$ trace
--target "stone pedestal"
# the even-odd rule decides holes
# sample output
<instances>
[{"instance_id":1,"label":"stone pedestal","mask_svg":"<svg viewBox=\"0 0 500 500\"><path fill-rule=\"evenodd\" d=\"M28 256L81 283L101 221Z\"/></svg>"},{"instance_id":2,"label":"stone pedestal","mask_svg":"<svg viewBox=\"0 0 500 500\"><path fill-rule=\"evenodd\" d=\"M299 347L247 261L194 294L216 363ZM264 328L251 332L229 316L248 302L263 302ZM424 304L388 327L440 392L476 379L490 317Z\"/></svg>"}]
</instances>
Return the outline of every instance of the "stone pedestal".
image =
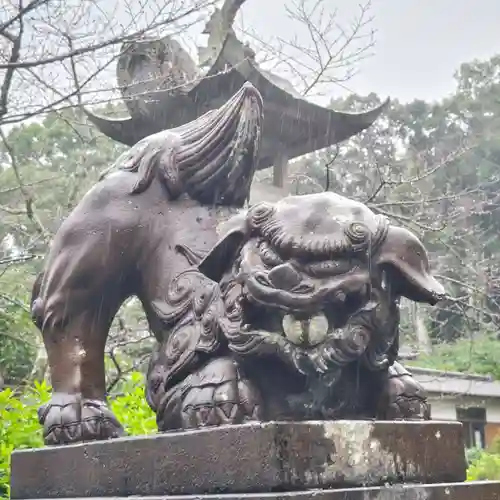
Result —
<instances>
[{"instance_id":1,"label":"stone pedestal","mask_svg":"<svg viewBox=\"0 0 500 500\"><path fill-rule=\"evenodd\" d=\"M274 423L250 424L109 441L14 452L12 459L11 498L16 499L30 499L137 496L142 498L185 499L279 499L302 500L313 498L324 500L456 500L500 500L500 483L464 483L466 466L461 424L430 422L393 422L338 421L332 422Z\"/></svg>"}]
</instances>

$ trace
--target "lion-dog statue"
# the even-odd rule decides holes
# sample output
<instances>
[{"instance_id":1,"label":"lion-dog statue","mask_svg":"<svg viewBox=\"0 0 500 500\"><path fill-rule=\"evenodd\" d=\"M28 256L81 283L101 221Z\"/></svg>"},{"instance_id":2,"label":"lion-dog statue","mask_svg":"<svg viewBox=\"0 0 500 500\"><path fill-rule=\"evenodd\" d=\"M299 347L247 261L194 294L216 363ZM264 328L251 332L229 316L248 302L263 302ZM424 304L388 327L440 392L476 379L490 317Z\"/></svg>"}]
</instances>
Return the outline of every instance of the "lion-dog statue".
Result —
<instances>
[{"instance_id":1,"label":"lion-dog statue","mask_svg":"<svg viewBox=\"0 0 500 500\"><path fill-rule=\"evenodd\" d=\"M147 373L146 399L156 414L159 431L268 420L356 418L425 419L430 417L423 389L397 361L400 296L433 305L444 297L444 288L431 276L427 253L419 239L408 230L394 226L362 204L331 193L287 197L275 204L262 203L243 210L249 193L261 141L262 97L252 85L246 83L228 103L181 127L147 137L118 159L113 170L88 192L56 233L44 268L33 286L32 315L47 348L53 392L50 402L38 410L47 445L112 438L124 435L124 429L106 404L105 343L114 316L127 297L138 296L157 342Z\"/></svg>"},{"instance_id":2,"label":"lion-dog statue","mask_svg":"<svg viewBox=\"0 0 500 500\"><path fill-rule=\"evenodd\" d=\"M221 226L221 239L198 265L178 276L171 284L164 311L164 321L173 325L171 332L158 346L151 360L148 376L147 400L157 414L158 427L162 431L211 425L232 424L254 420L357 419L430 419L430 412L423 389L397 361L399 334L399 302L401 297L433 305L445 297L443 286L430 273L428 255L421 241L411 231L390 224L386 218L375 214L365 205L330 192L316 194L287 197L276 203L261 203L233 217Z\"/></svg>"}]
</instances>

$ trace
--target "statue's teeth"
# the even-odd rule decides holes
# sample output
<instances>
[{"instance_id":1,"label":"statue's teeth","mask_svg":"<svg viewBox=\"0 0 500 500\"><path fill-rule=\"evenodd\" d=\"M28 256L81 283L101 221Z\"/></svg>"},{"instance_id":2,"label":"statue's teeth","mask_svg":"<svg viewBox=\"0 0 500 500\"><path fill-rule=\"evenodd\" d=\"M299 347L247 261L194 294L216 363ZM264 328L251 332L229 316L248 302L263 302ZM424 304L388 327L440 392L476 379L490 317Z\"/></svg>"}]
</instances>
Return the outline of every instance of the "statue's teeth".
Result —
<instances>
[{"instance_id":1,"label":"statue's teeth","mask_svg":"<svg viewBox=\"0 0 500 500\"><path fill-rule=\"evenodd\" d=\"M313 346L317 345L321 343L326 339L329 327L328 320L324 314L318 314L313 317L309 320L308 343Z\"/></svg>"},{"instance_id":2,"label":"statue's teeth","mask_svg":"<svg viewBox=\"0 0 500 500\"><path fill-rule=\"evenodd\" d=\"M287 339L294 344L298 345L304 343L304 334L301 322L289 314L288 314L283 317L282 324L283 330Z\"/></svg>"},{"instance_id":3,"label":"statue's teeth","mask_svg":"<svg viewBox=\"0 0 500 500\"><path fill-rule=\"evenodd\" d=\"M309 319L303 320L299 320L288 314L284 316L282 323L283 330L287 339L294 344L299 345L305 345L314 346L323 342L327 336L329 327L327 319L324 314L318 314Z\"/></svg>"}]
</instances>

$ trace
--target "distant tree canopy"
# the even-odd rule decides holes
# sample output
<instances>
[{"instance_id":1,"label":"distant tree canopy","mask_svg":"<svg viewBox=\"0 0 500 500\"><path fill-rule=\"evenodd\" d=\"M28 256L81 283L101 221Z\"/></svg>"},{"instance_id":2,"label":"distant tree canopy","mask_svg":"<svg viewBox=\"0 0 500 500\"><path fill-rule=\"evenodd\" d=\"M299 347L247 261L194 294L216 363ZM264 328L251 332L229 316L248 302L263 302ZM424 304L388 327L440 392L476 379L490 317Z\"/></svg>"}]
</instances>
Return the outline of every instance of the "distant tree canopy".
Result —
<instances>
[{"instance_id":1,"label":"distant tree canopy","mask_svg":"<svg viewBox=\"0 0 500 500\"><path fill-rule=\"evenodd\" d=\"M496 372L484 349L467 364L465 344L471 339L491 352L498 345L496 337L500 319L500 241L497 235L500 229L500 98L500 59L500 55L489 60L465 63L456 71L456 92L439 102L433 103L418 100L405 104L393 100L387 113L373 127L340 145L304 157L291 166L290 193L303 193L329 189L368 203L373 209L414 230L424 239L431 253L433 267L452 297L447 303L432 309L405 304L402 330L405 343L417 343L418 330L423 328L434 344L458 342L460 362L452 363L448 354L446 363L432 356L424 362L466 371ZM32 284L53 233L89 187L97 181L99 173L117 158L123 147L98 133L75 108L48 115L42 122L25 124L10 130L0 154L0 370L8 383L16 383L36 375L36 365L43 351L39 334L31 323L28 305ZM110 379L136 367L135 362L143 358L148 349L140 342L148 336L143 315L135 304L123 308L114 326L115 341L108 353ZM359 110L380 103L380 98L374 94L364 97L354 95L331 103L337 109ZM131 345L126 345L129 338L135 339Z\"/></svg>"},{"instance_id":2,"label":"distant tree canopy","mask_svg":"<svg viewBox=\"0 0 500 500\"><path fill-rule=\"evenodd\" d=\"M89 188L97 182L100 173L113 162L125 147L105 137L90 126L76 109L68 109L61 113L49 114L42 122L21 125L11 130L7 138L8 149L0 148L0 357L0 372L4 377L7 384L16 384L24 380L40 375L39 368L45 373L46 366L38 367L36 362L46 365L45 353L39 332L32 323L29 308L29 300L34 279L41 268L51 237L65 218ZM137 315L140 311L133 305L123 308L114 325L115 342L111 342L108 357L110 384L114 380L117 370L126 372L136 367L135 360L144 359L144 353L137 340L147 336L147 331ZM127 359L124 366L121 344L129 345L134 359ZM110 106L106 106L100 113L110 112ZM129 319L132 314L133 320L124 321L123 312ZM10 168L13 161L16 168Z\"/></svg>"}]
</instances>

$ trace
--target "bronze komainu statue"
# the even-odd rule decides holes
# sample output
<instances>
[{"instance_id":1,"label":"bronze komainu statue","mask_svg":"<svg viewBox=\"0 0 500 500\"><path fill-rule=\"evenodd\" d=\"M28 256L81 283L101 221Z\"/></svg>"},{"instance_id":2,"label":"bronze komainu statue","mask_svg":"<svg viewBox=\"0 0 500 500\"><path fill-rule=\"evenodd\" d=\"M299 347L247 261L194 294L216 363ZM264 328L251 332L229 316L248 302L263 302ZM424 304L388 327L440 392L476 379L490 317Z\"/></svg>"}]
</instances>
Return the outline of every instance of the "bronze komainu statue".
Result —
<instances>
[{"instance_id":1,"label":"bronze komainu statue","mask_svg":"<svg viewBox=\"0 0 500 500\"><path fill-rule=\"evenodd\" d=\"M124 434L120 424L106 405L104 361L105 342L113 317L127 296L139 297L151 328L158 341L148 369L146 398L156 413L159 431L214 425L237 424L251 420L331 418L430 418L423 390L397 362L400 296L435 305L445 292L430 273L427 254L421 242L410 231L394 226L362 204L331 193L288 197L275 204L264 203L243 210L254 172L261 138L262 100L255 88L247 84L225 105L184 126L145 138L115 163L120 169L97 184L83 199L56 233L45 268L34 285L32 311L48 351L54 397L39 413L48 445L114 437Z\"/></svg>"},{"instance_id":2,"label":"bronze komainu statue","mask_svg":"<svg viewBox=\"0 0 500 500\"><path fill-rule=\"evenodd\" d=\"M260 420L364 418L393 419L429 419L429 409L422 388L396 360L398 352L399 299L403 297L434 305L444 297L444 289L430 273L427 253L419 239L408 230L391 225L385 217L375 215L367 206L332 193L287 197L274 204L261 203L231 218L225 225L221 239L197 266L171 282L164 318L172 323L172 330L158 346L149 367L147 399L157 414L159 429L164 430Z\"/></svg>"}]
</instances>

